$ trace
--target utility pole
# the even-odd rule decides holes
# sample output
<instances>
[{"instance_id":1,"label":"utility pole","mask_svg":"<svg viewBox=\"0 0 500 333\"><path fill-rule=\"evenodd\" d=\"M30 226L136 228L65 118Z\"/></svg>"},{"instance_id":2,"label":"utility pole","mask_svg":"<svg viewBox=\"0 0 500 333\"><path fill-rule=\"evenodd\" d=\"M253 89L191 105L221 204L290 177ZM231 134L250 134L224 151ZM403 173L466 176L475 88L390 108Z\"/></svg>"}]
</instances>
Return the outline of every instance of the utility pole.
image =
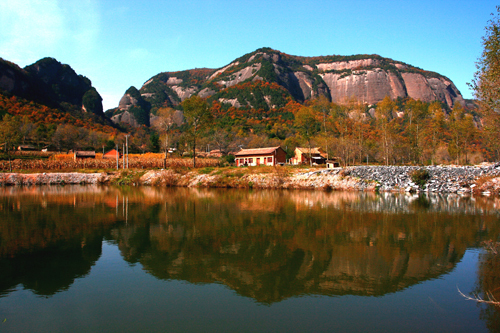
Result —
<instances>
[{"instance_id":1,"label":"utility pole","mask_svg":"<svg viewBox=\"0 0 500 333\"><path fill-rule=\"evenodd\" d=\"M128 144L128 137L131 135L126 135L126 156L127 154L126 161L126 167L128 170L129 166L129 159Z\"/></svg>"}]
</instances>

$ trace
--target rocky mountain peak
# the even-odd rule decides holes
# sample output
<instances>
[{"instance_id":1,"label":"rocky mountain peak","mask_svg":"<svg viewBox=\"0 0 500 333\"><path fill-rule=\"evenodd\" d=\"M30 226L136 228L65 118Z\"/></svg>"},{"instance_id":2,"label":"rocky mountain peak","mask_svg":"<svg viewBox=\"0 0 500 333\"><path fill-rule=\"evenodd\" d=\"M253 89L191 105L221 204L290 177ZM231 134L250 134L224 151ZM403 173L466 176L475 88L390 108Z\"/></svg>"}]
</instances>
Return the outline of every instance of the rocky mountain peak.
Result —
<instances>
[{"instance_id":1,"label":"rocky mountain peak","mask_svg":"<svg viewBox=\"0 0 500 333\"><path fill-rule=\"evenodd\" d=\"M262 85L257 89L258 82L280 86L290 98L300 102L323 95L333 102L341 104L353 99L369 104L376 104L387 96L394 99L399 97L404 98L409 97L427 102L438 100L452 107L455 102L464 103L462 96L451 80L437 73L426 71L405 63L376 55L330 56L310 57L292 56L270 48L262 48L234 60L224 67L217 69L197 69L178 72L166 72L158 74L146 82L140 90L141 96L155 108L165 105L175 107L183 100L195 94L239 108L258 108L258 105L271 107L282 107L287 99L271 98L272 92L262 92ZM233 89L238 86L239 92Z\"/></svg>"}]
</instances>

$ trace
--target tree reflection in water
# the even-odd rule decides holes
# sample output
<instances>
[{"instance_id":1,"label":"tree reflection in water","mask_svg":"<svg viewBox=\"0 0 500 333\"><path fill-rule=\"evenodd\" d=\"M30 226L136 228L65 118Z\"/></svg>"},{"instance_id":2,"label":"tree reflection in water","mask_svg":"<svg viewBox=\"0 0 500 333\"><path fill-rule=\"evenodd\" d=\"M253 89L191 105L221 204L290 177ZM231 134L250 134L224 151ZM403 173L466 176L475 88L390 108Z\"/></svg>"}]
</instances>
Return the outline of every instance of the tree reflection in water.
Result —
<instances>
[{"instance_id":1,"label":"tree reflection in water","mask_svg":"<svg viewBox=\"0 0 500 333\"><path fill-rule=\"evenodd\" d=\"M480 256L478 274L478 279L476 289L474 293L484 300L500 300L500 243L496 243L488 242L485 251ZM481 319L485 321L488 327L491 332L500 332L500 301L495 304L478 304L482 307L481 312Z\"/></svg>"},{"instance_id":2,"label":"tree reflection in water","mask_svg":"<svg viewBox=\"0 0 500 333\"><path fill-rule=\"evenodd\" d=\"M124 259L132 265L139 263L150 274L160 279L175 279L198 283L222 283L244 296L250 297L263 304L271 304L290 297L309 294L378 296L397 291L449 272L463 256L466 249L499 234L497 203L494 199L473 201L457 196L439 196L423 197L403 195L341 192L261 191L145 188L75 187L42 187L38 188L0 188L0 282L0 296L20 284L40 295L50 295L68 288L76 278L87 274L101 254L102 240L116 242ZM485 273L492 270L485 263L480 276L499 276ZM491 281L481 277L482 284Z\"/></svg>"}]
</instances>

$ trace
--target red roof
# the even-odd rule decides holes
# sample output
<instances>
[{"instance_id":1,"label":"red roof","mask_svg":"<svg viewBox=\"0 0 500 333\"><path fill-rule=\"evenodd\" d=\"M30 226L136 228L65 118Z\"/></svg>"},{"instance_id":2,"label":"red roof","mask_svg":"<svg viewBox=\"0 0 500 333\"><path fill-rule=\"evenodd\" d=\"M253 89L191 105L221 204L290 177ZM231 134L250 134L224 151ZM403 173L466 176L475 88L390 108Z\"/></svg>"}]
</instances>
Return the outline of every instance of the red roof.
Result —
<instances>
[{"instance_id":1,"label":"red roof","mask_svg":"<svg viewBox=\"0 0 500 333\"><path fill-rule=\"evenodd\" d=\"M266 155L273 154L276 150L280 148L280 146L276 147L259 148L253 149L243 149L236 153L235 156L239 156L258 155Z\"/></svg>"}]
</instances>

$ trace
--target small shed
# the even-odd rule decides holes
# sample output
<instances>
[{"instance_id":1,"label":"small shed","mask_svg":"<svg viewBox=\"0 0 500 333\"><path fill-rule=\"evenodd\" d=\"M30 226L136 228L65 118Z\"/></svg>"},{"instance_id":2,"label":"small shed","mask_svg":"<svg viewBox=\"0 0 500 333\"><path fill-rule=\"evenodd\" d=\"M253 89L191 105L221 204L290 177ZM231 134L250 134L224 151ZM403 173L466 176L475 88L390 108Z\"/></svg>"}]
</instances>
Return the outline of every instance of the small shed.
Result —
<instances>
[{"instance_id":1,"label":"small shed","mask_svg":"<svg viewBox=\"0 0 500 333\"><path fill-rule=\"evenodd\" d=\"M35 146L31 145L21 145L19 146L18 147L18 151L37 151L37 148Z\"/></svg>"},{"instance_id":2,"label":"small shed","mask_svg":"<svg viewBox=\"0 0 500 333\"><path fill-rule=\"evenodd\" d=\"M213 150L212 149L209 153L209 156L212 157L221 157L223 156L223 152L221 150L217 149Z\"/></svg>"},{"instance_id":3,"label":"small shed","mask_svg":"<svg viewBox=\"0 0 500 333\"><path fill-rule=\"evenodd\" d=\"M81 159L95 159L96 155L95 151L75 151L74 154L74 160Z\"/></svg>"},{"instance_id":4,"label":"small shed","mask_svg":"<svg viewBox=\"0 0 500 333\"><path fill-rule=\"evenodd\" d=\"M340 167L340 164L338 160L337 159L333 159L331 160L327 160L326 163L327 168L330 169Z\"/></svg>"},{"instance_id":5,"label":"small shed","mask_svg":"<svg viewBox=\"0 0 500 333\"><path fill-rule=\"evenodd\" d=\"M103 159L112 159L116 160L118 156L119 159L122 155L120 152L115 149L112 149L110 150L104 154L103 155Z\"/></svg>"}]
</instances>

